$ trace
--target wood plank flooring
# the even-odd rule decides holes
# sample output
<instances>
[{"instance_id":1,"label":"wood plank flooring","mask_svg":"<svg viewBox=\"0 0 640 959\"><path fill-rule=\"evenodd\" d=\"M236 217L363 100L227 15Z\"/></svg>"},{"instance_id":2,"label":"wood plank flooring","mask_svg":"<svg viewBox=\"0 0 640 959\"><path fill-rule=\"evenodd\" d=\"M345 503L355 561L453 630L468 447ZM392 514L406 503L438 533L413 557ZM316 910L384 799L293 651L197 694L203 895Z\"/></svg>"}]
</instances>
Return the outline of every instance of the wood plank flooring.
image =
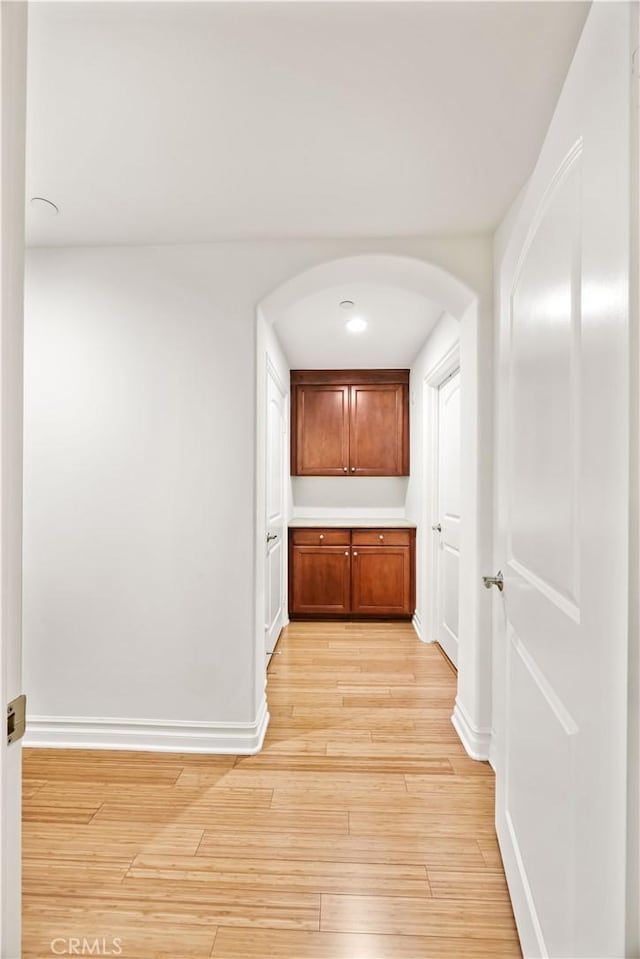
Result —
<instances>
[{"instance_id":1,"label":"wood plank flooring","mask_svg":"<svg viewBox=\"0 0 640 959\"><path fill-rule=\"evenodd\" d=\"M455 675L437 647L420 644L409 624L300 623L286 629L270 668L268 687L271 722L263 752L251 758L167 754L25 749L24 756L24 959L50 959L52 939L120 940L121 956L131 959L514 959L521 955L493 826L494 780L489 765L468 759L449 721L455 694Z\"/></svg>"}]
</instances>

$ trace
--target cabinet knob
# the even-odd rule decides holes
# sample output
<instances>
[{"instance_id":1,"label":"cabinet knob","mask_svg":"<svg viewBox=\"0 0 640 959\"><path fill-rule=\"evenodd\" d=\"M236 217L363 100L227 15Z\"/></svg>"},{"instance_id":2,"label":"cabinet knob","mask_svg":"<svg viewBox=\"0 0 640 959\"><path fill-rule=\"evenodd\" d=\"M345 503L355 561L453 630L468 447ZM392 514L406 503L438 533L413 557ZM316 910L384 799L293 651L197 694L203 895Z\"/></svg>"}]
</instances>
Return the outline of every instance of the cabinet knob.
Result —
<instances>
[{"instance_id":1,"label":"cabinet knob","mask_svg":"<svg viewBox=\"0 0 640 959\"><path fill-rule=\"evenodd\" d=\"M347 558L349 556L349 552L347 551L346 550L344 554Z\"/></svg>"},{"instance_id":2,"label":"cabinet knob","mask_svg":"<svg viewBox=\"0 0 640 959\"><path fill-rule=\"evenodd\" d=\"M319 537L320 540L324 540L324 534L320 534Z\"/></svg>"},{"instance_id":3,"label":"cabinet knob","mask_svg":"<svg viewBox=\"0 0 640 959\"><path fill-rule=\"evenodd\" d=\"M357 557L358 555L357 551L354 551L353 554L354 557Z\"/></svg>"},{"instance_id":4,"label":"cabinet knob","mask_svg":"<svg viewBox=\"0 0 640 959\"><path fill-rule=\"evenodd\" d=\"M382 541L384 540L384 537L381 533L379 536L379 540Z\"/></svg>"},{"instance_id":5,"label":"cabinet knob","mask_svg":"<svg viewBox=\"0 0 640 959\"><path fill-rule=\"evenodd\" d=\"M343 469L344 472L348 472L348 467L346 466L344 466Z\"/></svg>"},{"instance_id":6,"label":"cabinet knob","mask_svg":"<svg viewBox=\"0 0 640 959\"><path fill-rule=\"evenodd\" d=\"M351 468L352 473L353 471L354 473L356 469L353 465Z\"/></svg>"}]
</instances>

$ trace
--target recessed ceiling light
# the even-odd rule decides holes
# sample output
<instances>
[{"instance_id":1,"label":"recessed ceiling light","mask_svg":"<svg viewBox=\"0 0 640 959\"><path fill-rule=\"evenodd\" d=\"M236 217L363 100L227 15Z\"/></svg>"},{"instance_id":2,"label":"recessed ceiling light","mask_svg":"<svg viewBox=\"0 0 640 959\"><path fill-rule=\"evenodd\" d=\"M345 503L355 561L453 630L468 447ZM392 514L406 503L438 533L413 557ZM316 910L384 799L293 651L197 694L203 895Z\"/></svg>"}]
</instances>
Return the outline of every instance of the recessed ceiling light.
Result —
<instances>
[{"instance_id":1,"label":"recessed ceiling light","mask_svg":"<svg viewBox=\"0 0 640 959\"><path fill-rule=\"evenodd\" d=\"M354 305L354 301L346 299L339 303L340 307L345 310L349 310L353 309Z\"/></svg>"},{"instance_id":2,"label":"recessed ceiling light","mask_svg":"<svg viewBox=\"0 0 640 959\"><path fill-rule=\"evenodd\" d=\"M30 203L32 207L52 216L58 215L59 209L57 205L51 201L43 197L32 197Z\"/></svg>"},{"instance_id":3,"label":"recessed ceiling light","mask_svg":"<svg viewBox=\"0 0 640 959\"><path fill-rule=\"evenodd\" d=\"M345 325L347 330L352 333L360 333L364 331L367 327L367 321L362 318L358 317L354 317L347 321Z\"/></svg>"}]
</instances>

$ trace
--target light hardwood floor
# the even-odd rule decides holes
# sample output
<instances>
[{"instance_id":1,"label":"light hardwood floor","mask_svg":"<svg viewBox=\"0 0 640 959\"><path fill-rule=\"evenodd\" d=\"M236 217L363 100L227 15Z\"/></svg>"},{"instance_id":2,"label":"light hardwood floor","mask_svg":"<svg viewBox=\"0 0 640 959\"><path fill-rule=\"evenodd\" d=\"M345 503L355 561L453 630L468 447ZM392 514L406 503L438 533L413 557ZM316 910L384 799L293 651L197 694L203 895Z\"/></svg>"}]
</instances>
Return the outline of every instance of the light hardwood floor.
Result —
<instances>
[{"instance_id":1,"label":"light hardwood floor","mask_svg":"<svg viewBox=\"0 0 640 959\"><path fill-rule=\"evenodd\" d=\"M455 674L436 647L420 644L409 624L303 623L287 628L269 670L270 727L263 752L252 758L90 751L24 750L24 958L50 957L53 938L120 939L125 959L208 957L229 959L497 959L521 956L493 826L494 778L488 765L468 759L449 721L455 694Z\"/></svg>"}]
</instances>

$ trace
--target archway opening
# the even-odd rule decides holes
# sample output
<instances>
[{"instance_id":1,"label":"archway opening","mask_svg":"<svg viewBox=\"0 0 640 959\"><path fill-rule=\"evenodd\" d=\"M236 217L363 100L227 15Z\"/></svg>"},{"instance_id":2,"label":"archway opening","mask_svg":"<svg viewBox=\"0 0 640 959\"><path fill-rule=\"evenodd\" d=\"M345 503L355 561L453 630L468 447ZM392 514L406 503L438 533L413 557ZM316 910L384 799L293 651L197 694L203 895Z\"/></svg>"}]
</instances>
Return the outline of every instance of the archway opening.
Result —
<instances>
[{"instance_id":1,"label":"archway opening","mask_svg":"<svg viewBox=\"0 0 640 959\"><path fill-rule=\"evenodd\" d=\"M434 438L433 407L437 385L458 365L460 370L461 506L459 584L459 622L458 691L452 720L470 756L488 759L491 722L491 609L481 596L481 564L491 553L491 521L487 522L487 484L481 481L481 423L478 400L482 373L478 355L479 315L477 294L454 276L431 262L401 256L376 254L346 257L321 264L292 277L267 296L257 308L256 593L256 700L263 700L266 680L265 630L275 630L264 611L273 597L273 577L267 566L268 475L275 467L267 441L270 394L281 392L285 427L282 460L284 500L282 505L283 527L313 505L314 491L305 490L288 476L288 376L290 368L352 368L404 366L411 368L411 473L405 483L370 485L359 490L347 481L337 496L338 483L333 485L330 507L346 516L349 510L376 508L412 520L417 529L417 603L413 625L422 641L433 641L434 573L433 527L435 507L430 485L433 474ZM353 340L332 341L332 326L337 321L327 306L351 297L354 290L367 301L369 315L375 303L376 328L380 336L354 352ZM286 624L286 550L280 550L282 594L276 631ZM393 319L384 326L382 315L395 303L402 303L403 321L395 324L400 337L392 337Z\"/></svg>"}]
</instances>

